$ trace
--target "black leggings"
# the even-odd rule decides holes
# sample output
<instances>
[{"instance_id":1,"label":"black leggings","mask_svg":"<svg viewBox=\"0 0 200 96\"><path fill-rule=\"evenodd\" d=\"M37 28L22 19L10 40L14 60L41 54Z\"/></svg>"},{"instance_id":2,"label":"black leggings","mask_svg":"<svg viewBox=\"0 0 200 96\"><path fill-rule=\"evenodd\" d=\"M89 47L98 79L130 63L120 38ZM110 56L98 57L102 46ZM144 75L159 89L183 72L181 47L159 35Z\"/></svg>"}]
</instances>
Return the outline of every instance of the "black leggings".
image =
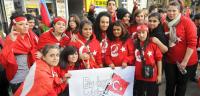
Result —
<instances>
[{"instance_id":1,"label":"black leggings","mask_svg":"<svg viewBox=\"0 0 200 96\"><path fill-rule=\"evenodd\" d=\"M158 88L158 84L155 82L150 82L138 80L136 80L134 86L134 95L132 96L158 96L159 89Z\"/></svg>"},{"instance_id":2,"label":"black leggings","mask_svg":"<svg viewBox=\"0 0 200 96\"><path fill-rule=\"evenodd\" d=\"M185 96L186 88L187 88L187 84L188 80L192 77L195 72L195 71L197 64L190 66L188 66L186 67L187 73L188 74L182 75L178 68L176 64L166 64L165 69L166 85L166 90L165 92L166 96Z\"/></svg>"}]
</instances>

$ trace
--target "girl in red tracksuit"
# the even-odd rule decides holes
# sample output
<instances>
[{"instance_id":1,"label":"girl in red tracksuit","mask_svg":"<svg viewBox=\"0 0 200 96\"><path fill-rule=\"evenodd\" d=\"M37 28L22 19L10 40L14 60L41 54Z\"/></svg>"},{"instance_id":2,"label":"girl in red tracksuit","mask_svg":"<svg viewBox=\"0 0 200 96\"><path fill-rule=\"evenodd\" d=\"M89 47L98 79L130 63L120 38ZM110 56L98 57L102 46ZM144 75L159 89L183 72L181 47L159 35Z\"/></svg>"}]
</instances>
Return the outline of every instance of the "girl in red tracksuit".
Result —
<instances>
[{"instance_id":1,"label":"girl in red tracksuit","mask_svg":"<svg viewBox=\"0 0 200 96\"><path fill-rule=\"evenodd\" d=\"M58 77L62 78L62 82L60 84L56 84L55 87L56 92L60 95L63 96L69 96L69 90L66 79L70 77L70 74L68 72L69 70L73 70L84 69L84 67L82 63L81 65L79 61L78 60L78 50L73 46L68 46L64 48L60 55L60 60L59 64L55 69L55 70L58 74Z\"/></svg>"},{"instance_id":2,"label":"girl in red tracksuit","mask_svg":"<svg viewBox=\"0 0 200 96\"><path fill-rule=\"evenodd\" d=\"M128 65L131 65L133 62L133 44L131 39L129 39L129 36L127 31L123 25L123 23L119 21L117 21L110 27L112 28L112 32L108 33L110 41L107 49L106 56L106 64L113 68L116 66L120 66L125 67Z\"/></svg>"},{"instance_id":3,"label":"girl in red tracksuit","mask_svg":"<svg viewBox=\"0 0 200 96\"><path fill-rule=\"evenodd\" d=\"M162 54L158 46L154 43L153 43L149 37L148 31L148 27L145 25L139 25L137 28L137 36L138 36L134 43L135 47L134 49L135 63L135 79L134 92L134 96L154 96L158 96L158 87L157 83L159 83L161 82L162 68ZM153 68L152 77L146 79L142 73L142 68L144 67L144 63L146 65L151 65ZM142 52L142 56L141 54ZM146 92L146 95L145 94Z\"/></svg>"},{"instance_id":4,"label":"girl in red tracksuit","mask_svg":"<svg viewBox=\"0 0 200 96\"><path fill-rule=\"evenodd\" d=\"M92 32L92 23L88 20L83 20L80 24L80 28L79 32L78 37L75 41L72 41L68 44L74 46L77 48L78 48L78 52L80 56L79 56L81 60L81 62L87 66L86 68L99 68L99 65L101 68L102 64L101 53L101 49L100 44L95 37Z\"/></svg>"}]
</instances>

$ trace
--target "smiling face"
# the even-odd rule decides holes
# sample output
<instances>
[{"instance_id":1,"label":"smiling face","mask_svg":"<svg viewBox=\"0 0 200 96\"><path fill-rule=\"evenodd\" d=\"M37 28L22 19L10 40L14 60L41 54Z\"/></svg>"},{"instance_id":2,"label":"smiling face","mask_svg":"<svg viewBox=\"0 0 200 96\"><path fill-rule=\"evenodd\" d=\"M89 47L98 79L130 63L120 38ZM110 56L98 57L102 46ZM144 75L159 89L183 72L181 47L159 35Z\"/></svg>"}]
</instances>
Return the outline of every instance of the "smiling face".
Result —
<instances>
[{"instance_id":1,"label":"smiling face","mask_svg":"<svg viewBox=\"0 0 200 96\"><path fill-rule=\"evenodd\" d=\"M161 22L157 19L159 18L153 17L151 17L148 19L149 23L148 21L149 29L152 30L156 28L157 28L160 23Z\"/></svg>"},{"instance_id":2,"label":"smiling face","mask_svg":"<svg viewBox=\"0 0 200 96\"><path fill-rule=\"evenodd\" d=\"M109 17L105 16L102 16L100 19L100 26L99 24L101 31L106 31L108 29L109 25Z\"/></svg>"},{"instance_id":3,"label":"smiling face","mask_svg":"<svg viewBox=\"0 0 200 96\"><path fill-rule=\"evenodd\" d=\"M147 37L148 34L147 33L149 32L145 31L140 31L138 32L137 33L138 37L140 40L141 41L145 41Z\"/></svg>"},{"instance_id":4,"label":"smiling face","mask_svg":"<svg viewBox=\"0 0 200 96\"><path fill-rule=\"evenodd\" d=\"M117 9L116 4L116 2L111 0L111 1L108 2L107 7L108 12L113 13L115 13L116 9Z\"/></svg>"},{"instance_id":5,"label":"smiling face","mask_svg":"<svg viewBox=\"0 0 200 96\"><path fill-rule=\"evenodd\" d=\"M75 53L68 56L68 62L71 63L76 63L78 59L78 52L75 52Z\"/></svg>"},{"instance_id":6,"label":"smiling face","mask_svg":"<svg viewBox=\"0 0 200 96\"><path fill-rule=\"evenodd\" d=\"M92 33L92 25L86 23L85 25L84 23L82 30L82 34L84 38L89 39L91 37Z\"/></svg>"},{"instance_id":7,"label":"smiling face","mask_svg":"<svg viewBox=\"0 0 200 96\"><path fill-rule=\"evenodd\" d=\"M124 17L122 19L125 24L129 24L130 18L130 14L128 13L126 13Z\"/></svg>"},{"instance_id":8,"label":"smiling face","mask_svg":"<svg viewBox=\"0 0 200 96\"><path fill-rule=\"evenodd\" d=\"M113 26L113 35L117 38L119 38L122 34L122 28L119 26Z\"/></svg>"},{"instance_id":9,"label":"smiling face","mask_svg":"<svg viewBox=\"0 0 200 96\"><path fill-rule=\"evenodd\" d=\"M51 49L49 49L48 53L44 56L42 58L48 65L53 66L57 66L59 61L59 56L60 54L59 49L53 48Z\"/></svg>"},{"instance_id":10,"label":"smiling face","mask_svg":"<svg viewBox=\"0 0 200 96\"><path fill-rule=\"evenodd\" d=\"M55 30L55 32L59 33L63 33L65 30L66 26L65 22L61 21L57 21L59 22L56 22L54 26Z\"/></svg>"},{"instance_id":11,"label":"smiling face","mask_svg":"<svg viewBox=\"0 0 200 96\"><path fill-rule=\"evenodd\" d=\"M173 6L172 5L168 7L167 12L167 17L171 20L175 19L180 13L180 12L178 8L179 7Z\"/></svg>"},{"instance_id":12,"label":"smiling face","mask_svg":"<svg viewBox=\"0 0 200 96\"><path fill-rule=\"evenodd\" d=\"M144 12L139 13L135 18L135 22L136 20L137 24L143 24L145 20Z\"/></svg>"}]
</instances>

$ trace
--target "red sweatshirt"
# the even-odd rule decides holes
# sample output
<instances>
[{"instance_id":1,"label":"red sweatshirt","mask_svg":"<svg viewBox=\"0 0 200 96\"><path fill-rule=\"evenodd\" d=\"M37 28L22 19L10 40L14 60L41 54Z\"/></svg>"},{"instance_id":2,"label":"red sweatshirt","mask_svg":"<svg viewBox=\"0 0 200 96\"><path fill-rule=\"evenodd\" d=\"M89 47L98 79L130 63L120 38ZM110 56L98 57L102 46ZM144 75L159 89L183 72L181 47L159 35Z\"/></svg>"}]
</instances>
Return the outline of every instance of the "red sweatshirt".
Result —
<instances>
[{"instance_id":1,"label":"red sweatshirt","mask_svg":"<svg viewBox=\"0 0 200 96\"><path fill-rule=\"evenodd\" d=\"M4 47L2 50L0 56L1 54L1 60L0 62L6 70L7 79L10 81L11 80L12 80L16 73L18 69L18 65L16 61L15 54L27 54L28 56L28 66L30 67L36 59L35 54L37 50L37 42L38 38L37 37L34 33L30 32L28 33L23 37L25 38L23 38L20 36L17 37L16 41L13 42L8 34L8 36L7 36L5 40Z\"/></svg>"},{"instance_id":2,"label":"red sweatshirt","mask_svg":"<svg viewBox=\"0 0 200 96\"><path fill-rule=\"evenodd\" d=\"M123 61L124 62L128 64L129 65L133 64L133 41L131 39L127 39L123 45L122 42L120 39L118 39L114 41L110 41L107 49L106 56L106 64L109 65L113 63L116 66L122 66Z\"/></svg>"},{"instance_id":3,"label":"red sweatshirt","mask_svg":"<svg viewBox=\"0 0 200 96\"><path fill-rule=\"evenodd\" d=\"M100 44L98 40L96 40L96 36L95 38L94 34L92 39L87 46L89 46L90 52L93 56L95 60L95 61L90 58L90 63L95 63L97 64L93 64L91 65L96 65L99 66L97 65L102 64L102 58L100 57L102 57L101 53L101 49ZM84 37L79 34L78 33L78 37L81 42L77 41L73 42L71 42L68 44L74 46L79 49L79 55L81 53L82 54L86 52L87 54L88 51L86 47L85 49L85 44L87 41ZM81 43L82 41L84 44L84 45Z\"/></svg>"},{"instance_id":4,"label":"red sweatshirt","mask_svg":"<svg viewBox=\"0 0 200 96\"><path fill-rule=\"evenodd\" d=\"M138 49L135 48L134 50L135 62L135 76L136 80L140 80L154 82L158 79L157 78L158 72L157 61L161 61L162 59L162 54L158 46L150 41L148 45L147 45L145 50L144 51L144 56L143 54L145 61L146 59L146 64L154 66L153 77L154 78L148 79L143 78L142 73L142 62L140 57L140 53Z\"/></svg>"},{"instance_id":5,"label":"red sweatshirt","mask_svg":"<svg viewBox=\"0 0 200 96\"><path fill-rule=\"evenodd\" d=\"M62 47L67 46L70 40L70 38L64 33L62 34L62 38L59 42L53 34L53 30L52 27L49 31L44 33L40 35L38 44L38 48L39 50L43 48L46 44L57 44L61 46Z\"/></svg>"},{"instance_id":6,"label":"red sweatshirt","mask_svg":"<svg viewBox=\"0 0 200 96\"><path fill-rule=\"evenodd\" d=\"M197 40L197 30L195 24L191 21L192 20L184 16L181 16L181 19L179 23L177 24L176 29L176 34L178 38L177 43L176 42L175 46L169 48L168 52L167 53L167 60L165 60L169 63L175 64L178 60L178 62L182 62L183 59L186 53L186 49L188 48L192 48L193 50L193 52L188 62L187 66L193 65L197 63L197 52L196 48ZM165 34L169 37L168 31L169 31L168 27L166 23L164 23Z\"/></svg>"}]
</instances>

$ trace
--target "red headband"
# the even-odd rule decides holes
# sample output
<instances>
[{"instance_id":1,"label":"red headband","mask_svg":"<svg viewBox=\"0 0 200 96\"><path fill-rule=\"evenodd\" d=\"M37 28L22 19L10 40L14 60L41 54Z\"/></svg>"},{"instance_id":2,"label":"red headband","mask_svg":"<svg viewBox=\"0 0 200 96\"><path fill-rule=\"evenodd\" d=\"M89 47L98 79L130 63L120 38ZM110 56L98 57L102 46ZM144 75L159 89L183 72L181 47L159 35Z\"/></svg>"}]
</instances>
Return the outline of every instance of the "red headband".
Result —
<instances>
[{"instance_id":1,"label":"red headband","mask_svg":"<svg viewBox=\"0 0 200 96\"><path fill-rule=\"evenodd\" d=\"M59 21L63 21L66 25L66 20L64 18L60 17L56 17L54 20L54 24L58 22Z\"/></svg>"},{"instance_id":2,"label":"red headband","mask_svg":"<svg viewBox=\"0 0 200 96\"><path fill-rule=\"evenodd\" d=\"M137 32L142 31L147 31L148 33L148 29L147 25L143 25L145 24L137 26Z\"/></svg>"},{"instance_id":3,"label":"red headband","mask_svg":"<svg viewBox=\"0 0 200 96\"><path fill-rule=\"evenodd\" d=\"M26 21L28 20L24 17L15 17L17 18L13 19L13 23L16 24L16 22L25 21Z\"/></svg>"}]
</instances>

